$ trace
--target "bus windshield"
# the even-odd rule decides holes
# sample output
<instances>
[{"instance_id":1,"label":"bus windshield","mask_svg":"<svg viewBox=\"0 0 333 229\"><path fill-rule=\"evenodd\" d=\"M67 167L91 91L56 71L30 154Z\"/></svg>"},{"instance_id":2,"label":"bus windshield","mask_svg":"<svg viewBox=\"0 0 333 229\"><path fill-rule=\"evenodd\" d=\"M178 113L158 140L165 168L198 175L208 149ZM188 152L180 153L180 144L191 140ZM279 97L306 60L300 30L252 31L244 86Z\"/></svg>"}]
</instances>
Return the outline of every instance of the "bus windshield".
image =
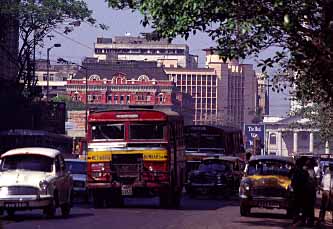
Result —
<instances>
[{"instance_id":1,"label":"bus windshield","mask_svg":"<svg viewBox=\"0 0 333 229\"><path fill-rule=\"evenodd\" d=\"M91 128L92 132L92 140L120 140L125 138L125 131L124 124L122 123L94 123Z\"/></svg>"},{"instance_id":2,"label":"bus windshield","mask_svg":"<svg viewBox=\"0 0 333 229\"><path fill-rule=\"evenodd\" d=\"M155 140L159 140L164 138L164 135L166 124L162 123L147 122L145 123L138 123L130 124L129 131L130 129L130 139L134 140L149 139Z\"/></svg>"}]
</instances>

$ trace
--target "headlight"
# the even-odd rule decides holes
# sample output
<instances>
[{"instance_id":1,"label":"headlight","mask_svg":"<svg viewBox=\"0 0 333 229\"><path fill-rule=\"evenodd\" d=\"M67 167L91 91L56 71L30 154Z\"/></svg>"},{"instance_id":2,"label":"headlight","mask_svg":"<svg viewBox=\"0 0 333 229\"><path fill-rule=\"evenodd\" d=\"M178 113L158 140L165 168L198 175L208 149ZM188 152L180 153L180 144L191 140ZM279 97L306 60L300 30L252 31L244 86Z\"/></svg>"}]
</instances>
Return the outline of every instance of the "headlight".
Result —
<instances>
[{"instance_id":1,"label":"headlight","mask_svg":"<svg viewBox=\"0 0 333 229\"><path fill-rule=\"evenodd\" d=\"M288 191L290 192L294 192L294 190L292 186L290 184L288 187Z\"/></svg>"},{"instance_id":2,"label":"headlight","mask_svg":"<svg viewBox=\"0 0 333 229\"><path fill-rule=\"evenodd\" d=\"M251 190L250 189L250 184L246 183L244 183L244 189L247 191Z\"/></svg>"},{"instance_id":3,"label":"headlight","mask_svg":"<svg viewBox=\"0 0 333 229\"><path fill-rule=\"evenodd\" d=\"M47 188L49 184L49 182L45 180L41 181L39 183L40 188L42 192L46 192L47 190Z\"/></svg>"},{"instance_id":4,"label":"headlight","mask_svg":"<svg viewBox=\"0 0 333 229\"><path fill-rule=\"evenodd\" d=\"M8 195L9 194L8 189L8 187L1 187L0 190L0 197L4 197Z\"/></svg>"}]
</instances>

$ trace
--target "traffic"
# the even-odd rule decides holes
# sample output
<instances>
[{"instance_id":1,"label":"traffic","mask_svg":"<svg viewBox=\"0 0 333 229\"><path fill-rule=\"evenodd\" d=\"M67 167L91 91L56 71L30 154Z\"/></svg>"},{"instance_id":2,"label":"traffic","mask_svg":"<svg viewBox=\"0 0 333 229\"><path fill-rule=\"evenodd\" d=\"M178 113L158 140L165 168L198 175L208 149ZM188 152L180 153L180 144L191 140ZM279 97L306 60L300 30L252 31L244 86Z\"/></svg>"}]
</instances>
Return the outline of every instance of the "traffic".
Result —
<instances>
[{"instance_id":1,"label":"traffic","mask_svg":"<svg viewBox=\"0 0 333 229\"><path fill-rule=\"evenodd\" d=\"M10 149L1 155L0 174L0 213L6 213L10 217L14 217L17 212L36 209L40 209L47 218L53 218L58 207L61 211L61 215L65 218L69 216L76 199L82 198L86 203L91 203L95 209L121 207L126 209L126 198L158 198L160 209L179 209L182 197L186 195L193 199L203 196L215 198L221 197L223 202L231 198L239 197L239 216L250 217L252 209L284 209L288 218L293 218L295 223L302 222L309 225L314 225L314 204L306 200L316 197L316 191L320 189L325 172L333 163L328 159L303 156L298 158L269 155L247 155L243 147L241 131L233 128L204 126L184 126L182 118L177 112L135 108L137 109L97 111L90 112L88 119L87 145L86 158L75 159L63 150L34 143L29 147ZM302 193L310 193L301 202L308 203L304 205L299 202L300 190L300 179L302 183ZM316 171L312 177L306 174L317 166ZM329 207L325 205L321 211L322 216ZM311 187L305 184L314 184Z\"/></svg>"}]
</instances>

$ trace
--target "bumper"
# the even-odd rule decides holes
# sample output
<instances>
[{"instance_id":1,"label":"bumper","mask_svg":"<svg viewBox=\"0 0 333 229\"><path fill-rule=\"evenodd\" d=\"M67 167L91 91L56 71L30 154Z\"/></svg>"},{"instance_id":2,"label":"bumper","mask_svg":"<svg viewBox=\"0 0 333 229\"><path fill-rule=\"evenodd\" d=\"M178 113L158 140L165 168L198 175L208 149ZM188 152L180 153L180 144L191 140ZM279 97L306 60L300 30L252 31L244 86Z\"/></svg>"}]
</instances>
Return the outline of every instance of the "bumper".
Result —
<instances>
[{"instance_id":1,"label":"bumper","mask_svg":"<svg viewBox=\"0 0 333 229\"><path fill-rule=\"evenodd\" d=\"M243 195L240 196L241 202L241 204L244 206L250 207L255 207L271 209L277 208L280 209L287 209L291 207L291 203L292 203L290 199L282 197L247 197Z\"/></svg>"},{"instance_id":2,"label":"bumper","mask_svg":"<svg viewBox=\"0 0 333 229\"><path fill-rule=\"evenodd\" d=\"M20 196L11 196L1 197L0 200L0 208L3 209L12 209L19 210L34 209L43 208L48 206L52 203L53 197L49 195L36 196L36 195L24 195Z\"/></svg>"},{"instance_id":3,"label":"bumper","mask_svg":"<svg viewBox=\"0 0 333 229\"><path fill-rule=\"evenodd\" d=\"M187 183L185 186L187 191L192 192L206 193L209 192L217 192L222 191L228 188L226 184L207 183L201 184L203 183Z\"/></svg>"}]
</instances>

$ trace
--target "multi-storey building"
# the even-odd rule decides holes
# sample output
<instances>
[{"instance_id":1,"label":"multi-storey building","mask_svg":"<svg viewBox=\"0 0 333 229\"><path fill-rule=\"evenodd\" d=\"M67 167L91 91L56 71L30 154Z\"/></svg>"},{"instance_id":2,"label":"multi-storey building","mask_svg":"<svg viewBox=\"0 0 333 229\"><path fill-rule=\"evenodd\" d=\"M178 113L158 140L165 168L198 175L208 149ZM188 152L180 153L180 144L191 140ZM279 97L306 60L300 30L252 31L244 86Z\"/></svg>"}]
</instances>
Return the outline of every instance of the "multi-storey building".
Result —
<instances>
[{"instance_id":1,"label":"multi-storey building","mask_svg":"<svg viewBox=\"0 0 333 229\"><path fill-rule=\"evenodd\" d=\"M174 81L181 92L189 93L194 99L195 109L194 124L225 125L242 128L245 123L251 123L256 115L256 102L257 82L253 66L248 64L241 64L237 61L231 61L224 63L217 54L211 53L209 49L206 54L206 68L186 69L188 68L165 68L166 73L169 75L169 79Z\"/></svg>"},{"instance_id":2,"label":"multi-storey building","mask_svg":"<svg viewBox=\"0 0 333 229\"><path fill-rule=\"evenodd\" d=\"M96 57L100 60L112 59L115 60L125 60L148 61L156 61L161 65L165 64L170 65L174 67L193 68L197 67L198 60L198 56L192 55L189 52L189 47L184 44L174 44L170 43L167 39L163 39L159 41L155 41L149 40L143 37L117 36L113 38L97 38L97 41L94 45L94 57Z\"/></svg>"},{"instance_id":3,"label":"multi-storey building","mask_svg":"<svg viewBox=\"0 0 333 229\"><path fill-rule=\"evenodd\" d=\"M172 81L170 81L168 77L161 67L157 66L156 62L138 61L105 61L94 58L88 58L83 62L83 71L79 71L75 77L67 81L67 92L73 99L87 103L91 107L95 105L107 107L113 107L129 105L150 105L156 107L168 108L180 112L184 115L186 124L191 124L193 119L193 108L192 98L185 94L179 92Z\"/></svg>"},{"instance_id":4,"label":"multi-storey building","mask_svg":"<svg viewBox=\"0 0 333 229\"><path fill-rule=\"evenodd\" d=\"M76 65L56 64L58 65L49 65L49 75L47 75L47 60L45 60L39 59L41 60L36 60L36 71L35 73L38 79L37 84L38 87L41 87L41 90L44 96L46 96L47 86L47 80L49 77L49 97L51 98L60 95L65 95L67 94L66 89L67 80L72 78L76 74L78 70L78 66Z\"/></svg>"}]
</instances>

